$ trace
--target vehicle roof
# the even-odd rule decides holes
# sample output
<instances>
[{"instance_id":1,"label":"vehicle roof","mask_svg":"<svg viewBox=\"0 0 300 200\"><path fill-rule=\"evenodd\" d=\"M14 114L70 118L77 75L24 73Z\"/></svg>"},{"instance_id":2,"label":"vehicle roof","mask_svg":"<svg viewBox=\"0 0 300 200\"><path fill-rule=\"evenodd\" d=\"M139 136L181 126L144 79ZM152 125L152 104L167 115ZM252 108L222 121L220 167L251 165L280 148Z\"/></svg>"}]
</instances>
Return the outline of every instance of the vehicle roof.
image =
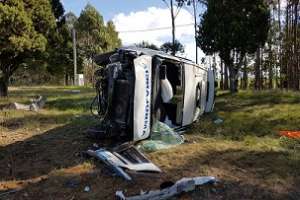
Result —
<instances>
[{"instance_id":1,"label":"vehicle roof","mask_svg":"<svg viewBox=\"0 0 300 200\"><path fill-rule=\"evenodd\" d=\"M139 55L143 54L146 55L152 56L157 56L165 59L174 60L180 62L186 63L187 64L194 65L198 67L203 68L207 70L207 68L203 66L201 66L197 64L191 60L177 56L174 56L166 53L162 51L150 49L148 48L144 48L133 46L129 46L127 47L122 47L118 49L116 49L116 51L111 52L99 55L95 58L96 62L100 60L102 61L106 58L108 59L110 56L117 52L124 51L131 52L135 52Z\"/></svg>"},{"instance_id":2,"label":"vehicle roof","mask_svg":"<svg viewBox=\"0 0 300 200\"><path fill-rule=\"evenodd\" d=\"M127 47L123 47L118 50L129 51L134 51L138 53L136 54L143 54L151 56L158 56L162 58L169 59L173 60L180 61L191 64L196 65L196 63L191 60L177 56L174 56L169 54L162 51L150 49L148 48L143 48L134 46L131 46Z\"/></svg>"}]
</instances>

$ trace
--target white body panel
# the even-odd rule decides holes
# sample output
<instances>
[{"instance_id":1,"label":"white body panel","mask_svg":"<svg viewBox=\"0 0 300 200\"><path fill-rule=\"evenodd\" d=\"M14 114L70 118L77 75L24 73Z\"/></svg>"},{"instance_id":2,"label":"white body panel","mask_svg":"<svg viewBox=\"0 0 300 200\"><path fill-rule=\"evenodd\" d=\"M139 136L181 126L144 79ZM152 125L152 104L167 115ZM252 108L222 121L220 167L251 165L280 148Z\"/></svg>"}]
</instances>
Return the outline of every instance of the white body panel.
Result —
<instances>
[{"instance_id":1,"label":"white body panel","mask_svg":"<svg viewBox=\"0 0 300 200\"><path fill-rule=\"evenodd\" d=\"M151 112L151 85L152 81L151 77L152 61L152 57L150 56L144 55L139 57L134 60L135 80L134 101L133 126L134 138L133 136L134 141L142 140L147 138L150 136L151 126L150 128Z\"/></svg>"},{"instance_id":2,"label":"white body panel","mask_svg":"<svg viewBox=\"0 0 300 200\"><path fill-rule=\"evenodd\" d=\"M196 99L196 95L195 90L196 90L195 83L195 69L193 65L185 64L184 65L184 86L185 84L184 91L184 99L183 116L182 125L185 126L190 124L193 122L194 118L196 104L195 99Z\"/></svg>"},{"instance_id":3,"label":"white body panel","mask_svg":"<svg viewBox=\"0 0 300 200\"><path fill-rule=\"evenodd\" d=\"M197 120L200 116L201 114L202 116L205 111L206 102L207 92L207 71L197 67L196 70L196 80L195 84L196 90L198 85L200 86L200 97L199 95L200 101L200 106L195 109L198 110L197 115L195 115L195 119L193 120Z\"/></svg>"},{"instance_id":4,"label":"white body panel","mask_svg":"<svg viewBox=\"0 0 300 200\"><path fill-rule=\"evenodd\" d=\"M203 114L205 110L206 103L207 83L207 71L201 68L194 65L186 64L184 65L185 83L184 100L183 117L182 126L190 125L192 123L199 118L199 116ZM199 103L196 102L199 100Z\"/></svg>"}]
</instances>

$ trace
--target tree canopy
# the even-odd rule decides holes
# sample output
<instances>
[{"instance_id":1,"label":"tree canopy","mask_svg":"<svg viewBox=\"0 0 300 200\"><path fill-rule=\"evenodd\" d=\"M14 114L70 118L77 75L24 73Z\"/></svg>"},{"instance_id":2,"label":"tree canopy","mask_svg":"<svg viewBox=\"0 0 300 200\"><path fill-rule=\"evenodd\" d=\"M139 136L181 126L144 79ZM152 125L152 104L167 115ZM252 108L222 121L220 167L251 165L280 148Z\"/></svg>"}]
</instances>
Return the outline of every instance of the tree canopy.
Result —
<instances>
[{"instance_id":1,"label":"tree canopy","mask_svg":"<svg viewBox=\"0 0 300 200\"><path fill-rule=\"evenodd\" d=\"M107 41L108 39L107 44L108 44L107 46L107 50L109 51L121 46L121 41L118 35L118 31L117 33L114 23L112 21L108 21L107 23L106 32L107 37L108 35Z\"/></svg>"},{"instance_id":2,"label":"tree canopy","mask_svg":"<svg viewBox=\"0 0 300 200\"><path fill-rule=\"evenodd\" d=\"M64 14L64 9L60 0L4 0L0 2L0 96L7 96L8 83L10 78L19 67L18 75L22 70L29 69L41 74L47 72L50 76L54 76L62 78L63 76L72 78L73 62L73 54L72 29L75 29L77 33L77 46L79 50L79 54L78 59L79 63L78 67L80 72L83 58L91 59L96 54L111 50L120 46L121 42L112 20L105 24L103 18L97 10L92 6L88 4L81 13L78 19L73 13Z\"/></svg>"},{"instance_id":3,"label":"tree canopy","mask_svg":"<svg viewBox=\"0 0 300 200\"><path fill-rule=\"evenodd\" d=\"M51 29L55 29L56 25L55 17L52 11L52 6L48 0L6 0L0 2L0 37L1 35L0 43L0 96L7 96L7 87L9 78L22 62L31 54L35 52L41 52L45 51L47 43L47 38Z\"/></svg>"},{"instance_id":4,"label":"tree canopy","mask_svg":"<svg viewBox=\"0 0 300 200\"><path fill-rule=\"evenodd\" d=\"M175 54L175 55L179 53L184 53L185 50L183 45L177 40L175 40L174 46L172 42L167 42L161 45L160 49L165 52L168 53L172 53L174 50Z\"/></svg>"},{"instance_id":5,"label":"tree canopy","mask_svg":"<svg viewBox=\"0 0 300 200\"><path fill-rule=\"evenodd\" d=\"M108 45L108 43L106 39L105 26L103 18L100 14L94 7L89 4L85 7L85 8L81 13L78 19L78 22L76 26L76 30L78 34L78 43L80 48L84 53L87 57L92 58L92 56L98 53L101 53L105 51Z\"/></svg>"},{"instance_id":6,"label":"tree canopy","mask_svg":"<svg viewBox=\"0 0 300 200\"><path fill-rule=\"evenodd\" d=\"M268 7L264 0L228 0L224 1L214 0L207 0L207 9L203 16L203 18L199 27L199 32L197 38L197 43L206 54L219 53L220 57L229 68L230 74L231 91L233 92L237 91L237 78L238 72L246 53L254 53L258 47L263 46L267 39L269 26L269 17L270 15Z\"/></svg>"},{"instance_id":7,"label":"tree canopy","mask_svg":"<svg viewBox=\"0 0 300 200\"><path fill-rule=\"evenodd\" d=\"M150 43L146 41L143 41L137 44L135 44L135 46L143 48L147 48L155 50L159 50L159 47L157 45Z\"/></svg>"}]
</instances>

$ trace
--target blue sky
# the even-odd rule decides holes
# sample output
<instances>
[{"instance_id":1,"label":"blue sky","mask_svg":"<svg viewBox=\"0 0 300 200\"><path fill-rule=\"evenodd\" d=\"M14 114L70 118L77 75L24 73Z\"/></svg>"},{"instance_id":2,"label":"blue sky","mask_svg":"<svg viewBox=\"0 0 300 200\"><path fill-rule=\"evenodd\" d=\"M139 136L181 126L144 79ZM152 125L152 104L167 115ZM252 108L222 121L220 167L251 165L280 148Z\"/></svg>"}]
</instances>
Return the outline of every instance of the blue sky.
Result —
<instances>
[{"instance_id":1,"label":"blue sky","mask_svg":"<svg viewBox=\"0 0 300 200\"><path fill-rule=\"evenodd\" d=\"M61 0L64 6L66 13L71 11L79 16L81 11L88 3L95 7L103 17L105 21L112 20L114 23L122 41L122 44L126 46L131 45L145 41L159 46L171 40L171 23L170 10L162 0ZM175 22L176 26L176 39L180 41L185 47L185 54L180 56L186 57L192 60L195 60L195 51L194 30L193 25L194 21L190 7L185 7L180 10ZM163 30L152 31L130 32L130 31L155 29L158 28L167 28ZM204 55L200 53L202 58Z\"/></svg>"},{"instance_id":2,"label":"blue sky","mask_svg":"<svg viewBox=\"0 0 300 200\"><path fill-rule=\"evenodd\" d=\"M107 21L111 19L118 13L124 13L129 14L127 13L143 10L149 7L159 7L164 8L166 7L163 1L161 0L62 0L62 2L64 6L66 12L72 11L73 12L78 16L79 16L80 12L85 6L88 2L89 3L95 7L96 7L99 12L103 15L104 19Z\"/></svg>"}]
</instances>

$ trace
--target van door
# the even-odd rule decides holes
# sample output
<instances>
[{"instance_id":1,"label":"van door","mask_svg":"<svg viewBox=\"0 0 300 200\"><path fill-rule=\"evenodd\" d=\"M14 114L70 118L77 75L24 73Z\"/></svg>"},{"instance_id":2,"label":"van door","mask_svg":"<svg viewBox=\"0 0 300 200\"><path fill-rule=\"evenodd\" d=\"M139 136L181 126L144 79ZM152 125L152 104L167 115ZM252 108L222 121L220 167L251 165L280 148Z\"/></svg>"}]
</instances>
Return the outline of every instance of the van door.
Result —
<instances>
[{"instance_id":1,"label":"van door","mask_svg":"<svg viewBox=\"0 0 300 200\"><path fill-rule=\"evenodd\" d=\"M196 104L196 86L195 81L196 83L195 76L195 67L194 65L186 64L185 62L184 67L184 97L183 116L182 125L185 126L190 124L194 121L194 117Z\"/></svg>"},{"instance_id":2,"label":"van door","mask_svg":"<svg viewBox=\"0 0 300 200\"><path fill-rule=\"evenodd\" d=\"M134 60L135 85L134 93L133 124L133 137L134 141L144 140L150 136L151 126L151 105L152 83L151 79L152 75L152 56L144 55L139 57Z\"/></svg>"}]
</instances>

